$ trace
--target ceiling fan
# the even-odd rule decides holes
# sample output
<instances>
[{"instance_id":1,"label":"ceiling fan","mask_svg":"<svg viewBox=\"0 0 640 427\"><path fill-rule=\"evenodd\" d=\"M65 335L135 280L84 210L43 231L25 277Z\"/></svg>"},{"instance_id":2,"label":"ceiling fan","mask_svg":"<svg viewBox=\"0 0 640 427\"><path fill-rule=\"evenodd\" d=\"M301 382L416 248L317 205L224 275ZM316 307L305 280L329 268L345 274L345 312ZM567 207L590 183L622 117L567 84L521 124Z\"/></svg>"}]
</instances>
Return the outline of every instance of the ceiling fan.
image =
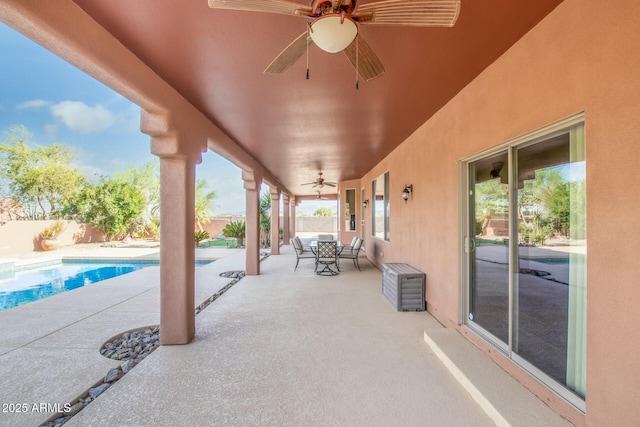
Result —
<instances>
[{"instance_id":1,"label":"ceiling fan","mask_svg":"<svg viewBox=\"0 0 640 427\"><path fill-rule=\"evenodd\" d=\"M313 188L317 187L322 188L325 186L332 187L336 187L337 183L325 181L323 177L322 178L323 173L322 172L318 172L318 176L315 181L301 184L302 185L312 185Z\"/></svg>"},{"instance_id":2,"label":"ceiling fan","mask_svg":"<svg viewBox=\"0 0 640 427\"><path fill-rule=\"evenodd\" d=\"M270 74L282 74L295 63L308 49L310 44L314 44L326 52L333 53L343 51L360 76L367 82L383 74L386 70L375 53L358 32L357 24L376 25L396 25L426 27L450 27L454 25L459 15L461 0L390 0L376 1L356 6L357 0L310 0L310 7L290 0L208 0L209 8L239 10L291 15L311 19L306 30L283 50L263 72ZM309 78L309 71L307 66L307 78Z\"/></svg>"},{"instance_id":3,"label":"ceiling fan","mask_svg":"<svg viewBox=\"0 0 640 427\"><path fill-rule=\"evenodd\" d=\"M320 191L316 192L318 193L316 197L316 200L330 200L326 197L322 196Z\"/></svg>"}]
</instances>

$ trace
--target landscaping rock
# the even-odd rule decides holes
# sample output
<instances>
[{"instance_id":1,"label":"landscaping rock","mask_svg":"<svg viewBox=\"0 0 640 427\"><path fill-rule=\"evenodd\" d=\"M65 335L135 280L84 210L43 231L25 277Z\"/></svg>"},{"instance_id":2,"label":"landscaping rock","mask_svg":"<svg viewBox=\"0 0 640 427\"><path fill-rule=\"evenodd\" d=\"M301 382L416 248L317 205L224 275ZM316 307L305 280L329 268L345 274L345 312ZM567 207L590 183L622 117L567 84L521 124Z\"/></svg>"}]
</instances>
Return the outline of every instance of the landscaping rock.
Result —
<instances>
[{"instance_id":1,"label":"landscaping rock","mask_svg":"<svg viewBox=\"0 0 640 427\"><path fill-rule=\"evenodd\" d=\"M130 360L132 359L128 360L121 365L122 372L125 374L131 370L135 365L135 360Z\"/></svg>"},{"instance_id":2,"label":"landscaping rock","mask_svg":"<svg viewBox=\"0 0 640 427\"><path fill-rule=\"evenodd\" d=\"M80 399L72 405L70 411L63 416L42 425L48 427L61 426L71 419L73 415L80 411L136 365L140 361L160 346L159 335L159 326L154 326L139 331L127 332L107 343L100 350L100 354L107 358L124 361L119 367L110 369L105 376L102 385L89 389L88 396ZM245 276L245 271L231 271L219 274L220 276L232 278L233 280L201 304L196 310L196 315L219 297Z\"/></svg>"},{"instance_id":3,"label":"landscaping rock","mask_svg":"<svg viewBox=\"0 0 640 427\"><path fill-rule=\"evenodd\" d=\"M105 384L106 383L110 383L116 381L124 375L123 371L119 368L112 368L107 374L104 379Z\"/></svg>"},{"instance_id":4,"label":"landscaping rock","mask_svg":"<svg viewBox=\"0 0 640 427\"><path fill-rule=\"evenodd\" d=\"M74 415L84 408L85 404L81 402L78 402L72 406L71 407L67 413L66 411L67 417L70 417Z\"/></svg>"},{"instance_id":5,"label":"landscaping rock","mask_svg":"<svg viewBox=\"0 0 640 427\"><path fill-rule=\"evenodd\" d=\"M100 385L89 390L89 395L94 399L104 392L111 385L108 383L104 383Z\"/></svg>"}]
</instances>

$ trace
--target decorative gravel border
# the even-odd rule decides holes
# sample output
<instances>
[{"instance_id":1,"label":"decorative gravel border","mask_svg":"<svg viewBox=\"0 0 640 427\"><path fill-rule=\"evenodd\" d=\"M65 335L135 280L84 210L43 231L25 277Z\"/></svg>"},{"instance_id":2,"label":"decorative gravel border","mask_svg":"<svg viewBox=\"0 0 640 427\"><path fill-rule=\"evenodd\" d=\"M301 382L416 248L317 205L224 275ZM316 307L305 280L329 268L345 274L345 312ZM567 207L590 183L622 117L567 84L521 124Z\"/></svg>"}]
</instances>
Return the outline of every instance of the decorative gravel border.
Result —
<instances>
[{"instance_id":1,"label":"decorative gravel border","mask_svg":"<svg viewBox=\"0 0 640 427\"><path fill-rule=\"evenodd\" d=\"M69 410L65 412L59 412L53 415L40 426L45 427L57 427L63 425L112 385L121 378L152 352L160 346L159 335L159 326L156 325L126 332L119 336L114 337L104 344L100 350L101 355L111 359L124 361L120 366L109 370L103 379L90 388L69 404ZM206 308L245 276L245 271L229 271L218 274L222 277L234 278L230 282L194 309L196 315ZM270 255L262 252L260 262Z\"/></svg>"}]
</instances>

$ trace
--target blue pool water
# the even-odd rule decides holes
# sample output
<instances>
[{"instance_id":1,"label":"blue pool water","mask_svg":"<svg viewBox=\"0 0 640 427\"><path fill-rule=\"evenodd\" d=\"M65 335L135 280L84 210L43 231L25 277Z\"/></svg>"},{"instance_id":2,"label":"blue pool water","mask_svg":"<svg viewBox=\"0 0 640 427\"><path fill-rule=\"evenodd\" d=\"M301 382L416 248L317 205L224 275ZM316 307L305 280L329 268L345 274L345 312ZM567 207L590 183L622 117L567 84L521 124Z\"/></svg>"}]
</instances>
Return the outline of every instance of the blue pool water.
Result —
<instances>
[{"instance_id":1,"label":"blue pool water","mask_svg":"<svg viewBox=\"0 0 640 427\"><path fill-rule=\"evenodd\" d=\"M78 263L70 263L65 262L35 269L19 271L6 278L0 278L0 311L48 297L60 293L98 282L121 275L152 265L148 263L90 263L86 262Z\"/></svg>"}]
</instances>

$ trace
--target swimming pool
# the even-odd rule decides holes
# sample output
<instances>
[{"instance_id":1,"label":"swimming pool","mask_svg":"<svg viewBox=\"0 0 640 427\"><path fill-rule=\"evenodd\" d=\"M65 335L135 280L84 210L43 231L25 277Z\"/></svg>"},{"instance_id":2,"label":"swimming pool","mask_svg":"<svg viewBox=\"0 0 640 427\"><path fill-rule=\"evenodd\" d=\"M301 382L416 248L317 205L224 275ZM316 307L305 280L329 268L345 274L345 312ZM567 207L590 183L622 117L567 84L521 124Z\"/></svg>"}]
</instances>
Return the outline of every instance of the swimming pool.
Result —
<instances>
[{"instance_id":1,"label":"swimming pool","mask_svg":"<svg viewBox=\"0 0 640 427\"><path fill-rule=\"evenodd\" d=\"M157 261L96 261L76 260L71 262L66 261L37 268L20 271L10 274L4 274L9 277L0 278L0 311L38 300L67 291L92 284L154 265L159 265ZM202 265L211 261L202 262L197 260L196 265Z\"/></svg>"}]
</instances>

